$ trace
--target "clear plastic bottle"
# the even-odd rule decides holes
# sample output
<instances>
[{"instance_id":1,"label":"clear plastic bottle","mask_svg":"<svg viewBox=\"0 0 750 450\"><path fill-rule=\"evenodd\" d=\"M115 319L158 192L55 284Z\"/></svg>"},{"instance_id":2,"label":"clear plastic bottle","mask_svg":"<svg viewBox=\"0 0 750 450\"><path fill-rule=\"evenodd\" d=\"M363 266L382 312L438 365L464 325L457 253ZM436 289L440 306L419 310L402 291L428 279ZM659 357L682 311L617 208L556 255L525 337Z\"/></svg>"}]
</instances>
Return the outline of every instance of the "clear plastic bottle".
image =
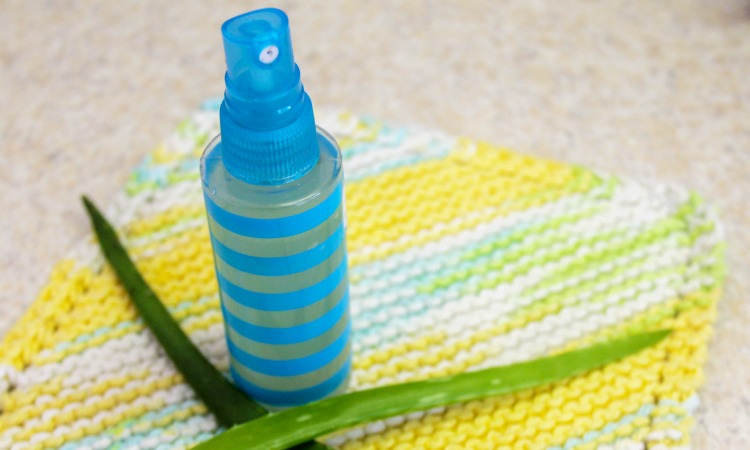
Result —
<instances>
[{"instance_id":1,"label":"clear plastic bottle","mask_svg":"<svg viewBox=\"0 0 750 450\"><path fill-rule=\"evenodd\" d=\"M208 145L201 160L201 175L229 348L231 375L239 387L272 410L302 404L346 390L350 372L350 327L341 152L331 136L315 126L312 105L300 81L299 70L293 59L287 16L278 9L261 9L230 19L222 27L227 63L225 98L220 111L222 133Z\"/></svg>"}]
</instances>

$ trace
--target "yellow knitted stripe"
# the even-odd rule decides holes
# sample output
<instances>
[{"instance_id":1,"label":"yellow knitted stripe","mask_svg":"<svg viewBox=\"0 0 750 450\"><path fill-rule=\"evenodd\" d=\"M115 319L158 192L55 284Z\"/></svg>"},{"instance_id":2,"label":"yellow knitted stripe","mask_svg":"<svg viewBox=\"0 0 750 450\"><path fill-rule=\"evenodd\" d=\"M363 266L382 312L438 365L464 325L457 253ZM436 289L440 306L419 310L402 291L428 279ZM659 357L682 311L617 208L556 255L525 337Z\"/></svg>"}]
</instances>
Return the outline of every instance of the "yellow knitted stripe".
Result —
<instances>
[{"instance_id":1,"label":"yellow knitted stripe","mask_svg":"<svg viewBox=\"0 0 750 450\"><path fill-rule=\"evenodd\" d=\"M542 427L540 436L526 436L519 430L515 440L503 437L502 428L491 427L493 431L479 437L478 448L484 448L484 442L489 442L489 448L503 448L496 446L510 445L514 448L543 448L564 443L569 438L582 436L637 410L644 404L652 403L659 398L669 398L681 402L694 394L700 379L699 371L705 358L705 344L715 312L715 300L721 296L721 289L714 289L708 293L699 292L657 306L617 326L565 346L566 351L612 335L653 325L648 319L654 313L663 314L663 310L708 297L712 300L709 309L698 307L683 311L678 317L668 316L655 327L673 329L672 335L658 346L603 369L574 380L582 380L580 385L590 387L591 396L569 395L558 386L552 391L570 401L579 399L593 402L597 409L576 410L574 416L563 415L563 420L569 426L558 424L553 427L554 433L547 433L547 427ZM375 383L379 378L392 376L400 371L421 368L451 359L457 352L474 344L492 338L493 334L483 331L455 345L435 350L425 355L413 356L393 364L386 363L393 358L415 350L407 343L374 352L356 363L358 383ZM379 435L348 443L344 448L388 448L393 444L403 444L410 448L431 448L419 437L419 433L405 433L416 426L408 424ZM638 429L639 435L661 428L676 428L671 422L658 423L653 427L638 419L635 423L579 448L595 448L597 443L611 442L618 436L630 435ZM484 354L476 353L476 363L473 358L437 371L422 370L410 378L415 379L458 373L483 360ZM542 399L532 398L536 405L532 422L564 407L558 396L551 404L543 394ZM467 445L466 437L457 431L458 424L454 424L452 436L445 435L434 448L446 448L450 442ZM661 407L652 412L653 417L673 413L675 408ZM685 431L683 440L687 440L690 423L684 419L678 426ZM444 419L429 416L419 422L445 423ZM505 333L509 330L504 326L494 331ZM505 411L511 413L510 405Z\"/></svg>"},{"instance_id":2,"label":"yellow knitted stripe","mask_svg":"<svg viewBox=\"0 0 750 450\"><path fill-rule=\"evenodd\" d=\"M34 386L18 395L9 394L4 400L4 413L0 417L0 433L12 427L17 426L34 417L39 417L47 410L61 409L70 403L79 403L94 395L101 395L112 388L121 388L134 380L142 380L148 377L149 371L144 370L122 375L109 378L96 384L73 390L63 395L59 394L64 389L62 380L57 378L54 382ZM75 420L72 412L62 411L55 415L55 420L61 423L71 422ZM134 400L138 395L136 389L118 394L128 401ZM35 400L43 396L50 396L55 398L38 405Z\"/></svg>"},{"instance_id":3,"label":"yellow knitted stripe","mask_svg":"<svg viewBox=\"0 0 750 450\"><path fill-rule=\"evenodd\" d=\"M116 282L113 274L109 268L105 267L100 274L95 274L87 267L77 267L73 261L67 260L58 264L53 271L50 281L23 317L4 338L2 344L3 351L0 357L0 362L20 368L34 362L40 352L53 349L61 342L72 342L79 336L89 334L104 327L113 327L122 322L135 320L135 311L122 288Z\"/></svg>"},{"instance_id":4,"label":"yellow knitted stripe","mask_svg":"<svg viewBox=\"0 0 750 450\"><path fill-rule=\"evenodd\" d=\"M160 143L150 153L151 162L156 165L168 164L173 163L178 163L184 161L185 157L185 153L168 147L165 143ZM191 138L199 141L189 154L195 157L200 157L203 151L204 145L199 145L204 142L205 137L201 140L199 136L194 134ZM187 138L191 137L183 135L182 137Z\"/></svg>"},{"instance_id":5,"label":"yellow knitted stripe","mask_svg":"<svg viewBox=\"0 0 750 450\"><path fill-rule=\"evenodd\" d=\"M120 404L131 402L138 397L147 396L159 390L167 389L183 382L183 378L179 374L174 374L137 386L130 390L116 393L108 397L103 397L95 400L81 403L76 407L75 412L56 414L47 421L38 423L33 426L28 425L13 435L15 441L20 442L27 441L35 434L43 432L49 432L62 425L70 425L78 419L91 418L101 412L109 410ZM78 438L99 433L109 426L116 424L122 419L119 414L110 414L101 423L93 423L75 432L81 434ZM159 400L150 408L138 408L142 413L150 409L163 406L163 400ZM41 416L42 411L35 411L35 417Z\"/></svg>"},{"instance_id":6,"label":"yellow knitted stripe","mask_svg":"<svg viewBox=\"0 0 750 450\"><path fill-rule=\"evenodd\" d=\"M401 371L412 371L428 363L432 365L436 364L442 360L438 351L429 351L434 346L438 346L444 342L447 336L444 332L426 334L418 338L386 347L382 349L367 353L361 356L355 355L353 363L353 385L357 386L370 385L382 378L396 375ZM424 352L413 357L405 358L393 363L387 362L411 352ZM408 381L425 378L420 376L408 377ZM450 352L448 348L444 346L445 351Z\"/></svg>"},{"instance_id":7,"label":"yellow knitted stripe","mask_svg":"<svg viewBox=\"0 0 750 450\"><path fill-rule=\"evenodd\" d=\"M591 172L560 164L530 158L484 144L469 148L468 144L445 159L424 162L392 170L381 175L348 184L346 190L349 226L347 237L353 264L375 260L468 228L501 215L551 201L562 196L588 189L597 179ZM373 247L378 249L366 255L357 254L364 249ZM386 243L393 244L387 249L376 248ZM441 229L433 229L434 224L446 225ZM466 220L452 222L460 218Z\"/></svg>"},{"instance_id":8,"label":"yellow knitted stripe","mask_svg":"<svg viewBox=\"0 0 750 450\"><path fill-rule=\"evenodd\" d=\"M0 393L0 403L3 409L3 413L0 417L0 433L11 427L15 424L19 424L35 416L23 412L24 408L35 403L38 398L43 398L47 396L56 396L63 388L63 377L56 377L43 384L34 385L27 389L17 389L6 392Z\"/></svg>"},{"instance_id":9,"label":"yellow knitted stripe","mask_svg":"<svg viewBox=\"0 0 750 450\"><path fill-rule=\"evenodd\" d=\"M561 445L570 438L580 436L591 430L596 430L629 414L636 412L643 404L653 403L655 390L660 382L658 362L663 358L664 346L660 345L642 352L647 356L638 360L631 357L603 368L555 385L517 394L502 396L451 407L445 413L428 415L418 420L411 420L378 434L346 443L343 449L428 448L491 448L540 449L555 445Z\"/></svg>"},{"instance_id":10,"label":"yellow knitted stripe","mask_svg":"<svg viewBox=\"0 0 750 450\"><path fill-rule=\"evenodd\" d=\"M138 417L152 410L158 409L164 406L164 402L160 400L154 400L146 404L135 405L122 411L106 416L100 424L96 424L80 429L74 429L56 436L52 436L29 448L39 449L48 448L57 448L61 446L66 442L78 440L90 436L98 434L109 428L114 427L118 424ZM165 426L177 420L181 420L194 415L204 414L207 412L206 407L202 404L195 404L186 409L178 411L160 418L156 420L140 423L134 426L132 431L137 432Z\"/></svg>"},{"instance_id":11,"label":"yellow knitted stripe","mask_svg":"<svg viewBox=\"0 0 750 450\"><path fill-rule=\"evenodd\" d=\"M90 348L97 347L110 340L120 338L131 333L136 333L142 330L144 327L136 323L133 323L127 326L118 328L105 332L100 335L91 338L83 342L77 342L58 351L46 351L39 354L34 357L32 363L36 366L40 366L48 364L58 363L71 355L80 353Z\"/></svg>"},{"instance_id":12,"label":"yellow knitted stripe","mask_svg":"<svg viewBox=\"0 0 750 450\"><path fill-rule=\"evenodd\" d=\"M113 278L107 275L91 277L88 267L68 274L72 278L83 278L100 287L110 284L104 292L116 292L120 298L91 298L90 303L99 301L116 305L108 313L121 318L121 322L95 320L86 316L85 303L76 301L76 310L81 320L77 327L80 332L73 334L57 329L58 325L47 328L33 327L34 320L40 320L40 314L35 313L35 303L19 325L13 329L14 333L7 336L3 343L4 350L1 361L20 368L30 363L39 366L59 362L67 357L98 346L110 340L143 330L143 326L134 322L126 326L119 326L90 338L82 342L76 342L58 351L51 350L62 342L69 342L80 336L90 334L105 326L110 327L135 320L135 314L130 309L130 302ZM207 328L222 321L219 311L219 300L215 296L208 301L196 302L175 312L174 317L179 321L189 318L197 318L182 326L187 333ZM51 320L66 321L62 313L66 311L64 302L51 302L44 312ZM51 281L46 292L56 292L62 300L69 297L65 293L66 284ZM185 291L166 295L173 300L169 306L175 306L178 295L184 295ZM87 282L79 286L78 291L93 292L93 288ZM35 331L23 339L18 330L30 328ZM206 291L210 291L210 287L198 288L193 298L197 298ZM51 347L35 353L28 351L33 348L44 348L44 343L51 343ZM58 269L68 269L61 263ZM121 314L123 307L128 314ZM58 314L52 314L57 308ZM215 294L215 290L207 294Z\"/></svg>"},{"instance_id":13,"label":"yellow knitted stripe","mask_svg":"<svg viewBox=\"0 0 750 450\"><path fill-rule=\"evenodd\" d=\"M673 329L672 335L666 340L668 355L665 363L661 366L663 381L657 393L660 398L667 398L682 402L691 397L703 381L703 367L707 354L707 342L711 334L711 326L716 316L716 304L712 303L708 308L696 308L683 312L678 316L667 321L666 326Z\"/></svg>"},{"instance_id":14,"label":"yellow knitted stripe","mask_svg":"<svg viewBox=\"0 0 750 450\"><path fill-rule=\"evenodd\" d=\"M176 421L188 419L193 416L206 414L208 410L203 403L197 403L184 409L179 410L154 420L150 420L137 423L129 430L134 433L142 433L151 429L162 428Z\"/></svg>"},{"instance_id":15,"label":"yellow knitted stripe","mask_svg":"<svg viewBox=\"0 0 750 450\"><path fill-rule=\"evenodd\" d=\"M163 231L177 224L187 220L205 217L205 209L201 203L194 205L182 205L172 207L152 217L132 221L125 227L123 231L129 239L133 239L145 236L156 232Z\"/></svg>"},{"instance_id":16,"label":"yellow knitted stripe","mask_svg":"<svg viewBox=\"0 0 750 450\"><path fill-rule=\"evenodd\" d=\"M378 138L384 124L377 122L364 122L354 117L349 113L343 113L339 115L341 122L346 122L352 120L356 120L356 124L352 134L345 134L336 138L337 141L341 149L346 153L346 149L354 147L355 145L367 142L375 142Z\"/></svg>"},{"instance_id":17,"label":"yellow knitted stripe","mask_svg":"<svg viewBox=\"0 0 750 450\"><path fill-rule=\"evenodd\" d=\"M384 244L378 247L371 245L364 246L360 241L349 244L350 254L350 265L355 266L379 260L407 250L414 247L422 246L426 244L476 227L481 224L512 213L530 208L535 204L519 200L476 212L457 221L435 227L426 226L416 234L405 235L396 240L385 242L385 238L379 238ZM560 189L547 191L542 194L549 195L544 202L549 202L557 200L564 196L573 194L588 189L595 179L591 178L582 181L580 186L564 191ZM372 230L376 234L383 234Z\"/></svg>"},{"instance_id":18,"label":"yellow knitted stripe","mask_svg":"<svg viewBox=\"0 0 750 450\"><path fill-rule=\"evenodd\" d=\"M676 430L682 433L680 440L664 439L650 442L654 444L660 444L670 446L682 446L689 445L689 433L693 420L681 406L658 406L652 411L649 417L643 416L635 418L632 422L618 426L615 430L609 433L603 433L589 442L573 446L572 449L579 450L594 450L603 445L612 445L620 439L628 439L635 442L643 442L650 433L659 430ZM677 423L671 420L652 423L652 420L674 415L682 417Z\"/></svg>"},{"instance_id":19,"label":"yellow knitted stripe","mask_svg":"<svg viewBox=\"0 0 750 450\"><path fill-rule=\"evenodd\" d=\"M180 325L186 333L191 334L196 331L206 329L223 322L219 307L219 300L214 298L206 302L194 303L172 314L177 321L185 321ZM80 353L88 349L97 347L109 340L119 338L128 334L141 332L145 327L137 323L133 323L129 326L108 331L85 341L73 344L57 352L46 352L37 356L34 360L34 365L41 365L61 362L69 356Z\"/></svg>"},{"instance_id":20,"label":"yellow knitted stripe","mask_svg":"<svg viewBox=\"0 0 750 450\"><path fill-rule=\"evenodd\" d=\"M115 278L110 268L105 265L101 273L95 274L90 268L77 266L74 261L66 260L56 266L46 287L19 322L3 339L0 362L21 368L29 364L41 365L62 360L67 355L79 353L87 348L95 347L110 339L141 329L137 327L116 328L81 343L73 344L62 352L51 352L60 342L71 342L80 336L87 335L106 327L112 327L136 319L136 314L126 294ZM173 307L187 300L196 300L202 297L214 295L217 289L207 230L189 230L168 238L167 243L174 242L172 250L145 258L137 262L139 269L166 305ZM218 300L205 304L195 304L184 312L176 314L177 319L218 307Z\"/></svg>"},{"instance_id":21,"label":"yellow knitted stripe","mask_svg":"<svg viewBox=\"0 0 750 450\"><path fill-rule=\"evenodd\" d=\"M203 227L182 232L167 238L162 245L169 245L169 251L157 252L150 256L140 258L137 262L137 266L149 284L166 306L173 307L187 300L193 300L201 297L215 295L218 287L214 272L214 265L207 228Z\"/></svg>"},{"instance_id":22,"label":"yellow knitted stripe","mask_svg":"<svg viewBox=\"0 0 750 450\"><path fill-rule=\"evenodd\" d=\"M714 288L707 292L696 292L655 307L627 321L567 345L559 350L560 352L573 349L622 334L649 329L668 328L673 331L665 341L668 351L660 365L663 380L656 393L661 398L668 398L682 403L693 395L704 379L702 368L707 355L707 343L711 333L711 326L715 320L717 303L722 294L722 289ZM655 316L664 318L656 323L651 319Z\"/></svg>"},{"instance_id":23,"label":"yellow knitted stripe","mask_svg":"<svg viewBox=\"0 0 750 450\"><path fill-rule=\"evenodd\" d=\"M364 358L355 360L355 367L354 380L357 386L372 384L383 378L392 377L400 373L411 372L410 376L403 378L404 381L411 381L442 376L454 375L482 362L487 357L483 352L475 351L465 361L455 362L445 367L436 367L440 362L452 361L458 352L468 350L476 343L481 341L475 336L445 345L441 345L447 336L443 334L437 334L431 337L432 342L424 347L409 344L398 344L370 353ZM404 354L414 352L407 357L403 358Z\"/></svg>"},{"instance_id":24,"label":"yellow knitted stripe","mask_svg":"<svg viewBox=\"0 0 750 450\"><path fill-rule=\"evenodd\" d=\"M143 240L140 244L138 240L133 243L128 242L128 251L132 258L137 261L157 253L163 253L170 252L176 247L191 246L193 251L200 252L206 250L211 251L208 227L205 221L194 221L193 225L179 229L174 229L170 232L159 235L159 238Z\"/></svg>"},{"instance_id":25,"label":"yellow knitted stripe","mask_svg":"<svg viewBox=\"0 0 750 450\"><path fill-rule=\"evenodd\" d=\"M125 292L116 280L108 266L99 274L94 274L88 267L77 267L73 261L63 261L55 267L50 282L20 321L5 337L2 344L3 350L0 361L20 369L31 363L38 366L61 361L66 357L100 345L109 340L142 330L142 326L135 323L124 327L118 325L136 320L136 314ZM171 277L164 268L173 260L168 256L163 255L142 263L157 265L156 271L144 269L144 274L168 306L174 307L188 299L196 300L205 296L215 296L216 290L212 262L205 262L211 259L210 252L201 251L201 255L207 256L199 259L206 265L198 267L191 262L173 265ZM200 315L208 311L218 311L218 299L213 298L207 302L197 302L176 312L174 317L179 320ZM204 328L221 320L220 314L210 319L195 321L185 328L188 332ZM113 328L82 342L75 342L78 337L91 334L106 327ZM52 350L63 342L74 343L60 351ZM183 278L181 282L174 282L170 277Z\"/></svg>"}]
</instances>

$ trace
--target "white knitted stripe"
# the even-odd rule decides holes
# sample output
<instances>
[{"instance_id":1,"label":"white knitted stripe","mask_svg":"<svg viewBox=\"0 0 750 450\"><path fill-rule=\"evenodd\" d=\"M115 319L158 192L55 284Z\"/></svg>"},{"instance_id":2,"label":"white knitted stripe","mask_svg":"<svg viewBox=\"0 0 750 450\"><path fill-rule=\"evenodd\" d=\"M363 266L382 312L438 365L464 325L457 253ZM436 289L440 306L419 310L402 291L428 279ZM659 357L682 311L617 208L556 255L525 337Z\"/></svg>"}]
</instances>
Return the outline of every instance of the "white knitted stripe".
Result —
<instances>
[{"instance_id":1,"label":"white knitted stripe","mask_svg":"<svg viewBox=\"0 0 750 450\"><path fill-rule=\"evenodd\" d=\"M536 253L529 253L518 260L507 264L498 274L508 273L530 260L542 257L563 247L586 240L593 231L606 226L622 228L623 232L629 234L617 240L613 240L599 244L606 246L619 243L618 241L638 234L638 229L669 215L665 214L661 217L651 217L645 214L636 218L627 214L623 215L616 210L608 210L592 217L584 218L541 233L526 236L522 245L527 246L552 236L569 234L574 235L567 240L553 245ZM399 298L408 298L416 294L416 289L412 287L406 287L396 293L390 292L384 296L381 292L387 286L400 286L406 278L412 276L416 277L429 273L434 273L449 263L440 266L435 262L426 266L413 266L409 271L395 270L389 273L382 273L378 280L371 284L365 283L352 287L352 294L360 309L355 310L355 314L366 311L374 306L372 298L368 297L369 293L386 300L395 300ZM428 261L443 252L443 248L455 248L461 245L460 241L455 240L449 236L440 241L437 245L421 247L415 254L420 253L420 258ZM546 274L543 267L534 268L533 274L535 279L531 284L542 280ZM568 257L566 261L562 260L546 266L547 272L563 265L573 257Z\"/></svg>"},{"instance_id":2,"label":"white knitted stripe","mask_svg":"<svg viewBox=\"0 0 750 450\"><path fill-rule=\"evenodd\" d=\"M653 305L675 298L678 292L667 286L676 284L679 278L671 275L660 278L654 283L647 281L640 283L637 288L618 292L597 303L586 303L565 308L558 313L528 324L524 327L495 337L487 342L478 344L466 351L459 352L453 360L443 360L435 368L443 368L468 359L475 353L483 353L489 357L478 367L489 367L517 362L543 355L570 342L635 315ZM428 329L432 331L444 331L450 337L439 346L447 346L470 337L480 331L507 322L508 315L522 306L532 303L535 298L512 295L505 297L496 297L486 291L476 296L464 297L459 301L450 303L440 308L429 321L424 319L412 321L411 326L417 329ZM654 264L653 270L671 267L680 248L672 252L663 252L659 262ZM433 368L423 367L417 372L401 371L396 380L382 379L376 385L387 384L428 372ZM389 359L388 364L429 354L435 348L429 347L422 351L413 351L407 354ZM608 287L618 285L615 279L595 285L591 293L604 291ZM366 351L361 354L365 357L378 350L370 352ZM375 370L380 365L374 365L366 370ZM370 387L366 385L357 385L357 389ZM583 277L579 277L573 284L583 281ZM570 323L577 323L576 327L571 327ZM629 256L621 258L623 263ZM657 251L660 246L653 246Z\"/></svg>"},{"instance_id":3,"label":"white knitted stripe","mask_svg":"<svg viewBox=\"0 0 750 450\"><path fill-rule=\"evenodd\" d=\"M31 368L17 375L16 383L19 388L38 384L42 379L63 375L64 388L55 395L62 397L78 392L89 393L92 386L117 378L147 372L146 378L130 380L125 386L111 388L98 395L91 395L82 401L68 403L61 409L49 407L40 418L27 421L22 426L8 429L0 437L0 449L3 442L12 442L13 436L22 431L34 428L62 412L71 412L88 405L175 375L177 372L171 363L161 354L161 350L148 332L130 333L118 339L113 339L98 347L93 348L79 355L74 355L60 362ZM165 389L159 389L144 397L139 397L128 403L122 403L109 410L103 410L90 419L82 419L58 427L59 433L72 429L85 427L138 405L157 405L161 407L180 403L195 396L186 384L179 384ZM195 332L190 336L213 363L219 362L220 369L226 370L228 363L222 323L218 323L206 329ZM49 395L41 395L35 401L35 406L40 407L51 403L56 398ZM32 435L29 442L40 442L50 436L47 432ZM208 430L216 428L214 422Z\"/></svg>"},{"instance_id":4,"label":"white knitted stripe","mask_svg":"<svg viewBox=\"0 0 750 450\"><path fill-rule=\"evenodd\" d=\"M627 210L635 216L642 214L654 216L664 216L674 211L676 205L664 204L653 204L653 200L648 197L648 192L636 184L625 184L617 186L611 199L602 199L601 205L613 210L613 214L627 215ZM400 236L397 240L383 243L377 246L370 245L349 253L352 257L366 256L379 251L390 251L415 240L427 237L449 228L460 227L463 223L470 222L475 219L489 216L498 211L499 206L493 206L458 217L446 223L439 223L423 229L414 234ZM556 208L560 201L568 197L550 203L552 208ZM578 198L587 199L587 194L575 194L569 197L581 196ZM591 206L598 205L595 200ZM522 211L512 214L522 214ZM604 190L603 186L597 188Z\"/></svg>"},{"instance_id":5,"label":"white knitted stripe","mask_svg":"<svg viewBox=\"0 0 750 450\"><path fill-rule=\"evenodd\" d=\"M158 364L172 364L163 358L161 348L149 331L143 329L110 339L94 347L87 348L81 352L70 355L59 361L46 364L29 366L24 370L17 373L16 386L22 389L47 382L56 377L65 376L65 386L72 386L110 374L121 374L122 368L131 368L148 361L158 361ZM220 322L202 332L194 332L190 336L193 341L201 350L214 357L222 351L221 344L223 333ZM182 324L186 327L196 321L200 321L220 315L220 311L209 309L201 314L189 318ZM54 352L47 351L41 356L54 356Z\"/></svg>"},{"instance_id":6,"label":"white knitted stripe","mask_svg":"<svg viewBox=\"0 0 750 450\"><path fill-rule=\"evenodd\" d=\"M90 418L79 418L72 422L58 425L57 430L61 434L68 430L83 429L95 423L100 423L108 417L115 416L130 408L141 405L151 408L160 407L180 403L186 400L195 398L193 392L187 385L178 384L169 388L156 390L149 394L140 396L129 402L117 404L114 408L100 411ZM92 395L84 401L70 403L60 410L54 409L47 410L41 417L28 420L20 427L10 428L0 435L0 446L5 442L13 441L13 437L23 430L29 430L40 426L52 417L62 412L74 411L79 408L109 398L123 391L123 388L113 388L100 395ZM127 385L127 389L134 389L149 382L156 381L163 377L156 375L152 375L144 380L135 380ZM28 442L38 442L50 436L45 433L38 433L31 436Z\"/></svg>"},{"instance_id":7,"label":"white knitted stripe","mask_svg":"<svg viewBox=\"0 0 750 450\"><path fill-rule=\"evenodd\" d=\"M447 153L443 149L455 148L456 140L432 133L409 133L399 142L378 142L377 151L368 151L356 154L347 159L345 165L346 173L352 176L364 175L375 167L381 166L396 160L401 160L408 156L421 157L439 157Z\"/></svg>"},{"instance_id":8,"label":"white knitted stripe","mask_svg":"<svg viewBox=\"0 0 750 450\"><path fill-rule=\"evenodd\" d=\"M360 273L367 279L378 278L391 272L400 273L404 266L408 266L420 259L428 259L433 256L467 247L497 235L505 230L509 230L525 223L535 223L540 220L548 221L567 215L575 214L599 206L595 202L607 189L603 186L598 186L587 193L569 196L542 205L519 211L515 211L505 216L498 217L490 221L482 223L471 229L464 230L460 232L420 246L410 248L375 264L364 264L353 267L352 272ZM460 218L458 223L465 223Z\"/></svg>"},{"instance_id":9,"label":"white knitted stripe","mask_svg":"<svg viewBox=\"0 0 750 450\"><path fill-rule=\"evenodd\" d=\"M507 321L507 315L520 307L541 299L565 287L572 286L640 258L648 258L648 264L630 269L629 273L595 285L591 292L583 293L582 301L596 293L617 285L642 273L657 271L688 263L688 272L698 272L702 264L711 264L711 260L692 264L694 257L705 254L703 248L716 242L717 236L712 233L703 235L696 240L696 245L689 248L678 247L675 236L641 249L572 279L530 296L520 295L528 286L519 278L508 284L448 303L436 311L432 319L424 317L415 319L408 324L409 330L444 330L450 337L443 345L448 345L467 338L478 331ZM714 282L712 278L692 278L686 282L684 278L676 275L667 275L653 282L646 280L634 288L630 288L612 295L602 302L579 304L507 334L498 336L488 343L479 344L464 354L457 356L456 361L467 359L474 352L493 354L490 350L515 349L488 359L477 367L486 367L514 362L542 355L569 342L634 316L656 304L676 298L681 294L693 292ZM414 352L390 359L388 363L394 363L402 359L410 359L431 352L429 348L422 352ZM405 343L415 338L413 332L410 337L405 332L403 337L397 341ZM401 373L398 379L406 379L415 373ZM518 354L519 349L530 348L528 355ZM373 339L367 343L377 347L379 339ZM377 351L361 351L363 358ZM571 323L577 323L577 327L566 327Z\"/></svg>"},{"instance_id":10,"label":"white knitted stripe","mask_svg":"<svg viewBox=\"0 0 750 450\"><path fill-rule=\"evenodd\" d=\"M541 258L547 253L556 251L558 247L578 243L585 239L596 230L603 228L614 229L615 225L623 230L623 236L606 242L600 242L590 249L584 249L575 256L568 256L541 266L537 266L525 275L515 277L512 283L498 286L483 296L485 305L492 298L509 298L514 297L544 280L547 275L566 266L575 258L594 251L603 250L617 244L626 238L635 236L646 224L669 216L669 211L664 211L661 217L650 217L646 214L638 216L621 214L616 210L609 210L597 216L577 222L543 234L529 236L532 240L544 235L557 234L569 230L574 236L564 244L556 244L533 254L526 255L517 261L508 263L497 274L508 273L529 260ZM396 301L412 298L418 294L416 287L407 286L385 295L379 292L386 286L391 285L401 286L397 279L373 284L369 289L352 289L352 307L354 311L354 328L362 331L377 323L384 323L402 315L403 305L390 305ZM440 313L440 303L458 301L461 296L454 290L433 292L430 303L432 306L427 314L415 319L403 329L393 326L394 334L403 332L412 337L416 336L413 330L433 331L428 323L443 323L452 316ZM592 268L578 279L565 280L571 285L580 281L592 279L598 274L608 271L600 268ZM419 277L425 269L414 265L410 270L396 276ZM377 341L371 338L360 344L355 341L355 350L362 351L366 348L377 346ZM384 309L372 319L367 320L361 316L361 312L377 308ZM644 256L641 251L628 254L617 263L626 262ZM427 267L431 273L438 268ZM461 298L460 303L466 305L466 299ZM608 263L604 269L612 269ZM656 245L664 245L664 240ZM659 253L660 246L654 253Z\"/></svg>"},{"instance_id":11,"label":"white knitted stripe","mask_svg":"<svg viewBox=\"0 0 750 450\"><path fill-rule=\"evenodd\" d=\"M157 190L140 192L130 197L129 202L138 205L137 211L128 222L152 217L156 216L176 207L188 207L192 208L203 203L203 197L199 180L186 180L180 182L174 183ZM128 243L132 245L143 245L137 241Z\"/></svg>"},{"instance_id":12,"label":"white knitted stripe","mask_svg":"<svg viewBox=\"0 0 750 450\"><path fill-rule=\"evenodd\" d=\"M598 447L598 450L646 450L646 445L641 442L636 442L630 439L623 439L618 441L612 445L603 445Z\"/></svg>"}]
</instances>

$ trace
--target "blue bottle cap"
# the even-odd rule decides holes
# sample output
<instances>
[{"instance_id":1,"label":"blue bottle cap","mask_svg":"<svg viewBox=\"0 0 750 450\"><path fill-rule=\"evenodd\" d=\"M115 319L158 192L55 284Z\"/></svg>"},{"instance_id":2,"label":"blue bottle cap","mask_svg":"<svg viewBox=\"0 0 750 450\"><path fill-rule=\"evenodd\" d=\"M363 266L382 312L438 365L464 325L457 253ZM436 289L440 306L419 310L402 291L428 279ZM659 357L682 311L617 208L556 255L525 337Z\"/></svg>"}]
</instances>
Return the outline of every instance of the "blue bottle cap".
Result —
<instances>
[{"instance_id":1,"label":"blue bottle cap","mask_svg":"<svg viewBox=\"0 0 750 450\"><path fill-rule=\"evenodd\" d=\"M301 177L317 163L319 154L312 104L300 80L300 71L294 60L288 18L280 9L268 8L250 12L230 19L223 24L222 30L227 69L225 77L226 91L220 110L223 163L231 175L245 182L255 184L280 184Z\"/></svg>"}]
</instances>

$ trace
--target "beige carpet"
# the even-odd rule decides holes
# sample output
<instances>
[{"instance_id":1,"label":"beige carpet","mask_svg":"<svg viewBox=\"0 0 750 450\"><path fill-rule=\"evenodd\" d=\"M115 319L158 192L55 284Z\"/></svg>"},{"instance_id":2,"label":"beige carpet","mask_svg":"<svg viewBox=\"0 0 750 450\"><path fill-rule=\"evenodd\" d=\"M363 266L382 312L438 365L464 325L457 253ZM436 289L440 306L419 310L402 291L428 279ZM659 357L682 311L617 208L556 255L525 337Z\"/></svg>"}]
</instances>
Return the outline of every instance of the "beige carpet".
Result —
<instances>
[{"instance_id":1,"label":"beige carpet","mask_svg":"<svg viewBox=\"0 0 750 450\"><path fill-rule=\"evenodd\" d=\"M730 274L711 349L693 446L700 449L750 448L750 270L750 1L502 1L392 1L364 2L340 1L277 2L291 15L296 54L307 90L319 107L342 107L390 120L483 139L536 154L638 178L687 186L696 190L720 208L729 244ZM224 18L262 5L256 2L53 2L4 0L0 17L0 193L0 336L19 317L45 281L53 264L90 232L78 196L87 192L100 204L107 204L136 163L203 99L222 92L223 60L219 27Z\"/></svg>"}]
</instances>

